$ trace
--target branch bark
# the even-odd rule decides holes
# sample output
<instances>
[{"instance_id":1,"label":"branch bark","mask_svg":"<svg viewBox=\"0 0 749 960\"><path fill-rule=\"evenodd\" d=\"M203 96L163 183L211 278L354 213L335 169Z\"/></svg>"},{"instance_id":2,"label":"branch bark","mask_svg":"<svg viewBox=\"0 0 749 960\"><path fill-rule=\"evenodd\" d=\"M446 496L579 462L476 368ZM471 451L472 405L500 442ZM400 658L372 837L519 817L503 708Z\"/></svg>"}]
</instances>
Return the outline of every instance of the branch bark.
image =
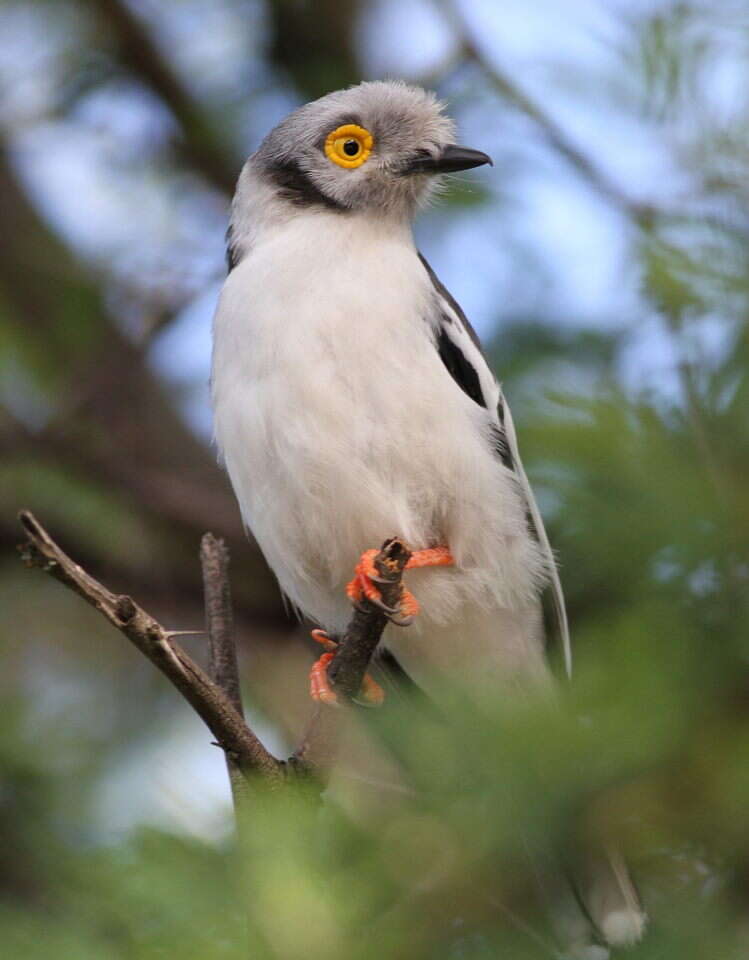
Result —
<instances>
[{"instance_id":1,"label":"branch bark","mask_svg":"<svg viewBox=\"0 0 749 960\"><path fill-rule=\"evenodd\" d=\"M367 601L363 601L355 610L345 634L328 668L328 676L334 689L350 701L360 689L364 675L388 620L386 615ZM384 604L391 608L397 608L402 592L401 577L411 554L401 539L393 538L384 543L379 555L375 560L375 566L382 581L379 586Z\"/></svg>"},{"instance_id":2,"label":"branch bark","mask_svg":"<svg viewBox=\"0 0 749 960\"><path fill-rule=\"evenodd\" d=\"M223 542L208 534L202 539L201 554L205 593L206 623L209 643L212 678L207 675L173 639L179 632L169 631L129 596L112 593L70 558L29 511L21 511L19 518L27 539L19 548L26 566L40 568L78 594L130 640L171 682L209 727L226 756L237 810L252 776L275 788L289 782L288 771L314 772L324 780L334 758L340 730L347 710L316 705L301 744L287 763L271 755L243 718L237 661L231 626L231 604L228 577L228 551ZM388 619L381 609L365 600L357 607L328 669L331 682L344 705L357 693ZM380 587L384 603L391 608L398 605L402 590L402 575L411 553L401 540L388 539L374 561L382 580Z\"/></svg>"},{"instance_id":3,"label":"branch bark","mask_svg":"<svg viewBox=\"0 0 749 960\"><path fill-rule=\"evenodd\" d=\"M212 678L226 694L239 714L243 714L243 710L236 648L232 634L232 619L231 596L228 574L229 552L223 540L207 533L202 537L200 554L203 577L207 635L209 644Z\"/></svg>"},{"instance_id":4,"label":"branch bark","mask_svg":"<svg viewBox=\"0 0 749 960\"><path fill-rule=\"evenodd\" d=\"M230 584L228 575L229 553L224 541L206 532L201 541L200 555L203 580L206 629L209 648L210 671L213 681L226 695L240 717L244 717L236 645L234 639ZM241 809L247 798L246 783L237 760L232 754L225 753L226 764L230 782L237 824L241 828Z\"/></svg>"},{"instance_id":5,"label":"branch bark","mask_svg":"<svg viewBox=\"0 0 749 960\"><path fill-rule=\"evenodd\" d=\"M30 567L38 567L77 593L119 630L167 677L204 721L226 753L233 758L245 777L257 772L271 782L280 784L284 777L284 765L270 754L246 724L227 695L206 674L173 639L175 633L167 630L129 596L114 594L92 577L64 553L30 512L22 511L19 517L28 539L20 548L23 560Z\"/></svg>"}]
</instances>

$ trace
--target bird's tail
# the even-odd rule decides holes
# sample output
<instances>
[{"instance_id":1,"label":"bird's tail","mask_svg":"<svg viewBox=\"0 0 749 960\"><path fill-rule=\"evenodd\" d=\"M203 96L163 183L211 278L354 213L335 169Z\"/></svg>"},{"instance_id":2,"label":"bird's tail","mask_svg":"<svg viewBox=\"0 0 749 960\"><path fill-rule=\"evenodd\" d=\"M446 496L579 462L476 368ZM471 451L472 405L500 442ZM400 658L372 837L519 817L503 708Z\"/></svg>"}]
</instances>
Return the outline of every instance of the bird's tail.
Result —
<instances>
[{"instance_id":1,"label":"bird's tail","mask_svg":"<svg viewBox=\"0 0 749 960\"><path fill-rule=\"evenodd\" d=\"M547 872L547 900L551 905L551 920L564 955L575 960L604 960L609 957L609 948L632 947L642 938L647 922L647 917L623 857L618 850L611 849L604 852L588 853L582 863L578 861L573 872L558 870L555 884ZM562 873L567 875L567 884L563 883Z\"/></svg>"},{"instance_id":2,"label":"bird's tail","mask_svg":"<svg viewBox=\"0 0 749 960\"><path fill-rule=\"evenodd\" d=\"M618 849L610 849L604 854L589 857L578 890L582 902L595 929L606 944L617 947L634 945L641 939L647 922L647 916L642 906L624 858Z\"/></svg>"}]
</instances>

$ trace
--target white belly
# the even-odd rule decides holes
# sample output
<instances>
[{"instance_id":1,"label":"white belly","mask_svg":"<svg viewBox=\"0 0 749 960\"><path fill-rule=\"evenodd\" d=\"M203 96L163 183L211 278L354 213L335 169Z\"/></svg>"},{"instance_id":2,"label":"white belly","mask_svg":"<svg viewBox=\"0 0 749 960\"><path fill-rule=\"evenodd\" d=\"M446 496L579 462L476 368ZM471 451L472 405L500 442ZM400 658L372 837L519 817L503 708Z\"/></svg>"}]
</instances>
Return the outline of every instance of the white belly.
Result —
<instances>
[{"instance_id":1,"label":"white belly","mask_svg":"<svg viewBox=\"0 0 749 960\"><path fill-rule=\"evenodd\" d=\"M351 614L343 589L361 552L396 534L416 548L447 542L456 559L456 566L408 573L423 610L419 628L399 632L413 637L433 626L454 624L470 610L521 609L535 603L542 562L527 529L524 508L512 477L491 450L488 432L492 415L469 399L450 378L434 346L428 322L431 284L408 237L380 232L350 217L323 214L294 220L257 245L227 279L216 314L213 377L216 437L247 523L291 602L331 631L341 630Z\"/></svg>"}]
</instances>

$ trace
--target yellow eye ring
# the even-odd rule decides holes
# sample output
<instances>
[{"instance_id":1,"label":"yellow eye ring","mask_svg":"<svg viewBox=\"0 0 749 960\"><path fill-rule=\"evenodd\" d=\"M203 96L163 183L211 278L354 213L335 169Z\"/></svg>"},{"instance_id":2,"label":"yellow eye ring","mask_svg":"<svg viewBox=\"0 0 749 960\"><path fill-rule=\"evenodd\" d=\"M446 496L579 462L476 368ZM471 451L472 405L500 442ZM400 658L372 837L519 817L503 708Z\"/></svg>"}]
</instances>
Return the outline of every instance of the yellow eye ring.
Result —
<instances>
[{"instance_id":1,"label":"yellow eye ring","mask_svg":"<svg viewBox=\"0 0 749 960\"><path fill-rule=\"evenodd\" d=\"M369 131L355 124L345 124L335 129L327 136L324 147L325 153L330 160L340 166L349 169L358 167L366 161L373 149L373 139Z\"/></svg>"}]
</instances>

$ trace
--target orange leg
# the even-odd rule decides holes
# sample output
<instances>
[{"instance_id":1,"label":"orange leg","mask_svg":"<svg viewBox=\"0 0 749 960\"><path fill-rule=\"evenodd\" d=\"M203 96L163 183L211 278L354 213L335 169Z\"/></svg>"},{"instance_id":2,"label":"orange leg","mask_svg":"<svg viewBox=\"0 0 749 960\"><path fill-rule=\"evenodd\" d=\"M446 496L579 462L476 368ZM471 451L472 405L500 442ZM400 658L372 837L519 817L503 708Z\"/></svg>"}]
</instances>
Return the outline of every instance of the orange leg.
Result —
<instances>
[{"instance_id":1,"label":"orange leg","mask_svg":"<svg viewBox=\"0 0 749 960\"><path fill-rule=\"evenodd\" d=\"M313 700L332 706L338 706L338 699L336 694L330 686L327 674L327 668L334 655L337 644L325 631L318 629L311 631L311 636L325 647L328 652L324 653L314 664L310 672L310 694ZM380 686L369 674L365 674L360 691L356 701L367 706L380 706L384 700L384 692Z\"/></svg>"},{"instance_id":2,"label":"orange leg","mask_svg":"<svg viewBox=\"0 0 749 960\"><path fill-rule=\"evenodd\" d=\"M402 626L410 624L419 611L419 605L412 593L403 587L398 610L384 606L380 592L376 585L381 579L374 565L374 560L379 551L371 548L363 553L355 569L355 577L347 584L346 593L355 605L364 598L380 608L388 615L392 622ZM452 565L454 560L447 546L439 546L413 552L405 568L412 569L431 566Z\"/></svg>"},{"instance_id":3,"label":"orange leg","mask_svg":"<svg viewBox=\"0 0 749 960\"><path fill-rule=\"evenodd\" d=\"M325 653L315 662L310 672L310 694L313 700L332 706L338 706L338 702L336 694L330 687L327 676L327 666L334 657L334 653Z\"/></svg>"},{"instance_id":4,"label":"orange leg","mask_svg":"<svg viewBox=\"0 0 749 960\"><path fill-rule=\"evenodd\" d=\"M406 565L406 569L409 569L432 566L453 565L454 560L447 546L439 546L437 547L414 551Z\"/></svg>"}]
</instances>

